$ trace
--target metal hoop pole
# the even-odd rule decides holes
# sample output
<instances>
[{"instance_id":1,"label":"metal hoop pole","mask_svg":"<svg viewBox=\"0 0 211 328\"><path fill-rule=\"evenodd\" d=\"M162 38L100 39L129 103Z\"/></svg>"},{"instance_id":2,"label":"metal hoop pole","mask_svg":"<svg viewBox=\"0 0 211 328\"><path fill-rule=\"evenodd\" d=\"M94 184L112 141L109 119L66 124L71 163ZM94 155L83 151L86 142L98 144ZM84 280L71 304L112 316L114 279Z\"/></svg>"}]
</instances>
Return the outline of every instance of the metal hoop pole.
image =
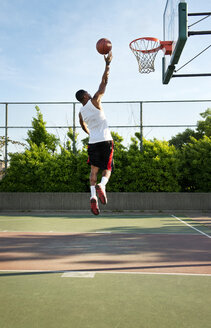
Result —
<instances>
[{"instance_id":1,"label":"metal hoop pole","mask_svg":"<svg viewBox=\"0 0 211 328\"><path fill-rule=\"evenodd\" d=\"M76 134L76 129L75 114L75 102L73 105L73 152L75 155L76 151L76 142L75 138Z\"/></svg>"},{"instance_id":2,"label":"metal hoop pole","mask_svg":"<svg viewBox=\"0 0 211 328\"><path fill-rule=\"evenodd\" d=\"M144 103L140 102L140 151L143 152L143 104Z\"/></svg>"},{"instance_id":3,"label":"metal hoop pole","mask_svg":"<svg viewBox=\"0 0 211 328\"><path fill-rule=\"evenodd\" d=\"M7 170L8 156L7 148L8 144L8 105L6 102L5 107L5 174Z\"/></svg>"},{"instance_id":4,"label":"metal hoop pole","mask_svg":"<svg viewBox=\"0 0 211 328\"><path fill-rule=\"evenodd\" d=\"M201 35L207 35L211 34L211 31L209 30L207 31L190 31L188 32L188 36Z\"/></svg>"}]
</instances>

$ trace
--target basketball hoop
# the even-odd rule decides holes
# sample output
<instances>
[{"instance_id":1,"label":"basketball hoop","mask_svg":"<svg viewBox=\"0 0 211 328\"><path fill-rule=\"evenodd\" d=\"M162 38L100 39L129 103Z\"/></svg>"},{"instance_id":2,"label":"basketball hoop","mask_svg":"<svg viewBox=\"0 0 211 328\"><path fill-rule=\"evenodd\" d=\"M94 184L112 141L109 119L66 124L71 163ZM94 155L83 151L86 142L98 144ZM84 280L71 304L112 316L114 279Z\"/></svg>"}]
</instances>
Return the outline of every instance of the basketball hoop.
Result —
<instances>
[{"instance_id":1,"label":"basketball hoop","mask_svg":"<svg viewBox=\"0 0 211 328\"><path fill-rule=\"evenodd\" d=\"M171 41L167 41L163 42L156 38L150 37L146 37L142 38L139 38L132 41L129 45L130 48L134 54L138 62L139 70L140 73L147 73L153 72L155 71L154 66L154 64L155 58L159 50L163 49L165 53L165 55L170 54L171 54L172 50L172 43Z\"/></svg>"}]
</instances>

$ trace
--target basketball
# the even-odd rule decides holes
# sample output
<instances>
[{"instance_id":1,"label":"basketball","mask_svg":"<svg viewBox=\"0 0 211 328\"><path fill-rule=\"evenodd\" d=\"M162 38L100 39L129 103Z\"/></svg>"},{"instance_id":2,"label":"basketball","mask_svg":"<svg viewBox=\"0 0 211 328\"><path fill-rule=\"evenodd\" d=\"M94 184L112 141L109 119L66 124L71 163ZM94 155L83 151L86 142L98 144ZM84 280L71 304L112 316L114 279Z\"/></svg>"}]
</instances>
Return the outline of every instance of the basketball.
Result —
<instances>
[{"instance_id":1,"label":"basketball","mask_svg":"<svg viewBox=\"0 0 211 328\"><path fill-rule=\"evenodd\" d=\"M99 40L98 41L96 45L96 48L99 53L103 55L108 54L112 48L112 44L111 41L105 38L103 38Z\"/></svg>"}]
</instances>

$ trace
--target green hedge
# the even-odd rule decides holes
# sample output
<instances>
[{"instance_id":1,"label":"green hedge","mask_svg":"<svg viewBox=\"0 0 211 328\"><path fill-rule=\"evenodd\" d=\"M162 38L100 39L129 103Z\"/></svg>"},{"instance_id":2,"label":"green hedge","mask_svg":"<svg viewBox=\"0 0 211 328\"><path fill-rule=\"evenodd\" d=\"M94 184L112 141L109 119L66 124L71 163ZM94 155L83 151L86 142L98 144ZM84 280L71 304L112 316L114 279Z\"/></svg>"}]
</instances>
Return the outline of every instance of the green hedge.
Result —
<instances>
[{"instance_id":1,"label":"green hedge","mask_svg":"<svg viewBox=\"0 0 211 328\"><path fill-rule=\"evenodd\" d=\"M61 154L50 154L43 144L39 148L34 144L31 150L27 150L23 153L12 154L9 168L7 174L0 184L0 191L23 192L78 192L87 191L88 189L89 170L86 163L87 159L86 153L82 152L77 155L62 149Z\"/></svg>"},{"instance_id":2,"label":"green hedge","mask_svg":"<svg viewBox=\"0 0 211 328\"><path fill-rule=\"evenodd\" d=\"M191 138L191 142L184 146L182 148L180 152L178 152L179 164L179 169L180 175L179 182L182 191L201 192L211 192L211 137L204 136L203 138L198 140Z\"/></svg>"},{"instance_id":3,"label":"green hedge","mask_svg":"<svg viewBox=\"0 0 211 328\"><path fill-rule=\"evenodd\" d=\"M107 191L120 192L171 192L186 191L211 192L211 109L208 108L205 112L201 114L203 121L198 121L196 132L188 129L182 133L172 138L169 142L156 140L151 141L143 140L143 150L141 153L138 146L138 140L140 143L140 133L136 133L135 137L131 138L131 144L127 150L123 145L123 138L116 133L112 132L115 148L114 156L115 168L107 187ZM46 125L39 107L36 105L36 111L37 117L33 118L32 123L32 130L29 130L27 139L28 147L23 153L17 153L11 154L10 166L5 177L0 183L0 191L17 192L85 192L89 191L89 177L90 169L86 162L88 158L87 149L88 137L83 140L83 150L77 150L75 146L77 143L77 136L70 127L67 134L68 139L64 147L60 147L60 153L58 150L59 139L47 132ZM4 145L5 141L0 139L0 150Z\"/></svg>"},{"instance_id":4,"label":"green hedge","mask_svg":"<svg viewBox=\"0 0 211 328\"><path fill-rule=\"evenodd\" d=\"M167 192L180 191L180 187L178 183L179 174L178 169L178 164L177 152L173 146L169 146L166 141L157 141L159 140L150 141L144 140L143 145L143 152L139 151L138 147L132 147L128 150L120 151L115 154L115 170L108 187L108 191L137 192L148 192L165 191Z\"/></svg>"},{"instance_id":5,"label":"green hedge","mask_svg":"<svg viewBox=\"0 0 211 328\"><path fill-rule=\"evenodd\" d=\"M199 140L192 138L191 142L181 148L181 150L169 145L168 142L156 140L150 141L144 140L143 145L143 152L139 151L137 143L133 141L128 150L121 143L122 139L115 138L114 167L114 171L107 187L107 191L120 192L169 192L190 191L211 192L211 138L205 137ZM43 142L38 146L32 143L30 148L22 153L17 153L11 154L11 159L7 174L0 183L0 191L13 192L85 192L89 191L89 178L90 168L87 164L88 155L86 149L79 151L75 154L70 150L61 148L60 153L51 153Z\"/></svg>"}]
</instances>

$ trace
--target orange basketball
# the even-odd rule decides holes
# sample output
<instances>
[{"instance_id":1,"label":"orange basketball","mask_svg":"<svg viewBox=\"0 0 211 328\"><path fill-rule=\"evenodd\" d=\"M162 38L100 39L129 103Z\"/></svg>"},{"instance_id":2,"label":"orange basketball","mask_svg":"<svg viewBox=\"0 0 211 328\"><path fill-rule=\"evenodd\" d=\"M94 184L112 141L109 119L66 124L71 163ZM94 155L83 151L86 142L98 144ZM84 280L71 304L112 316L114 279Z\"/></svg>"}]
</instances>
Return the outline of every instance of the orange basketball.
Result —
<instances>
[{"instance_id":1,"label":"orange basketball","mask_svg":"<svg viewBox=\"0 0 211 328\"><path fill-rule=\"evenodd\" d=\"M99 40L98 41L96 45L96 48L99 53L103 55L108 54L112 48L112 44L111 41L105 38L103 38Z\"/></svg>"}]
</instances>

